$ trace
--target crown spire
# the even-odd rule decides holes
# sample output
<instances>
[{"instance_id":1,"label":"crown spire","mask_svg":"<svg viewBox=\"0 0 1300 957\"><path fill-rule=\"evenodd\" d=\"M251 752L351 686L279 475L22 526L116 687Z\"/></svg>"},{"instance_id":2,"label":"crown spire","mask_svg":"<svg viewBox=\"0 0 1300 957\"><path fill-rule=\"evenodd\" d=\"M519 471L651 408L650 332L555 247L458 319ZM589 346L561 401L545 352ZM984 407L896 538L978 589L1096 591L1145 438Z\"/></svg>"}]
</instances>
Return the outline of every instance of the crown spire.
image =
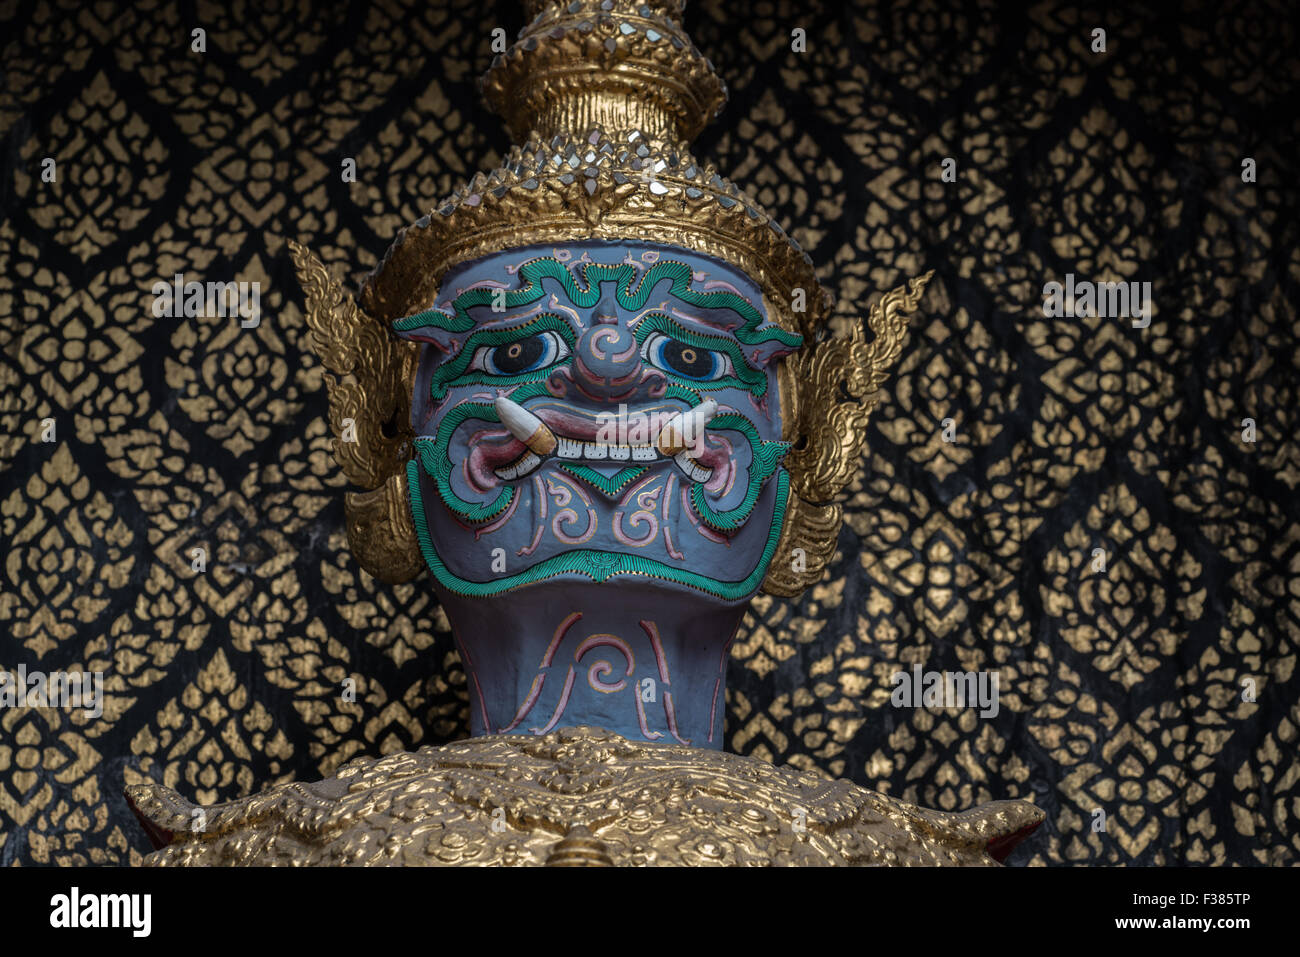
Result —
<instances>
[{"instance_id":1,"label":"crown spire","mask_svg":"<svg viewBox=\"0 0 1300 957\"><path fill-rule=\"evenodd\" d=\"M509 51L496 57L481 84L487 104L504 119L515 142L521 143L531 136L548 141L554 136L579 137L594 128L640 132L649 140L687 144L721 111L726 101L726 87L711 63L694 45L679 24L686 0L575 0L567 3L531 1L524 4L532 20Z\"/></svg>"}]
</instances>

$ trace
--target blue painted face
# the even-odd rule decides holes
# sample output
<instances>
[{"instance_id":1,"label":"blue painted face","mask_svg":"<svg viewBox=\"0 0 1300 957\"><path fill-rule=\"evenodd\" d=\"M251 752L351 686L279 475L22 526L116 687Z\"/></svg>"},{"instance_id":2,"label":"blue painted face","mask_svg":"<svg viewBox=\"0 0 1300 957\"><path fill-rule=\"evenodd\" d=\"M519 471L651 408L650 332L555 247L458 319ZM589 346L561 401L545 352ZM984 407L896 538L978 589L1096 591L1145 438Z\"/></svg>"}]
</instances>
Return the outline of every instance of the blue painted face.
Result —
<instances>
[{"instance_id":1,"label":"blue painted face","mask_svg":"<svg viewBox=\"0 0 1300 957\"><path fill-rule=\"evenodd\" d=\"M611 712L596 722L623 732L611 686L636 682L635 657L668 665L665 649L680 646L689 620L712 621L716 636L698 634L677 655L707 651L709 684L720 669L715 653L729 642L736 617L762 581L776 545L788 490L775 362L801 341L769 321L757 288L745 275L723 263L669 246L586 241L561 248L525 248L493 255L449 272L434 308L395 322L398 333L423 344L413 404L417 454L409 466L412 507L424 554L478 682L502 686L487 696L496 710L514 712L535 689L523 689L529 668L514 662L508 670L521 677L498 680L499 666L471 665L475 649L468 627L536 632L511 652L526 657L535 643L543 661L563 622L575 613L626 633L601 632L596 647L626 646L626 661L601 660L585 684ZM567 724L589 719L569 688L556 718ZM484 699L475 731L506 729L507 721L489 719ZM509 623L512 611L528 608L534 620ZM706 731L715 734L717 701Z\"/></svg>"}]
</instances>

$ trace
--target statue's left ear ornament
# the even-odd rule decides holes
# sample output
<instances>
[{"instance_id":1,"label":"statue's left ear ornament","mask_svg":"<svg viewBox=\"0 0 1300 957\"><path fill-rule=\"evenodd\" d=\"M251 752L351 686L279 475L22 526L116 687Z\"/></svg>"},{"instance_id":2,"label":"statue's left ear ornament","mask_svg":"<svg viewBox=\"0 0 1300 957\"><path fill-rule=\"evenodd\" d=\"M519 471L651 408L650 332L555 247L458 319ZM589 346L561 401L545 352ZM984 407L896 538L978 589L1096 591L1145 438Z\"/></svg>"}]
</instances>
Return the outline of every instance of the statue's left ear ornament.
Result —
<instances>
[{"instance_id":1,"label":"statue's left ear ornament","mask_svg":"<svg viewBox=\"0 0 1300 957\"><path fill-rule=\"evenodd\" d=\"M300 284L304 288L311 345L325 367L334 454L349 481L367 491L348 493L344 499L349 546L361 566L373 576L390 584L412 580L424 566L410 509L405 466L412 454L414 435L410 422L411 391L418 355L418 344L398 339L383 323L366 314L313 252L297 242L288 242Z\"/></svg>"}]
</instances>

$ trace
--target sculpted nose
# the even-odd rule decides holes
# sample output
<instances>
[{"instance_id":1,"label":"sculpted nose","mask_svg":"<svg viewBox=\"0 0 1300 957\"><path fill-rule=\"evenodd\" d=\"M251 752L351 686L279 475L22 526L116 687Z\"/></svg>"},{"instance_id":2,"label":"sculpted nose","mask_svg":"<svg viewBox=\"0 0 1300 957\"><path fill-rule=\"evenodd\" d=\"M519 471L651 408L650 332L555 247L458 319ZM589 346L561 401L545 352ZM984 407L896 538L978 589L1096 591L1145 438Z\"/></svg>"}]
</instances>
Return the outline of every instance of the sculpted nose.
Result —
<instances>
[{"instance_id":1,"label":"sculpted nose","mask_svg":"<svg viewBox=\"0 0 1300 957\"><path fill-rule=\"evenodd\" d=\"M581 334L574 353L575 384L591 398L606 401L625 399L635 390L642 376L642 364L637 342L633 334L626 326L609 322L600 322Z\"/></svg>"}]
</instances>

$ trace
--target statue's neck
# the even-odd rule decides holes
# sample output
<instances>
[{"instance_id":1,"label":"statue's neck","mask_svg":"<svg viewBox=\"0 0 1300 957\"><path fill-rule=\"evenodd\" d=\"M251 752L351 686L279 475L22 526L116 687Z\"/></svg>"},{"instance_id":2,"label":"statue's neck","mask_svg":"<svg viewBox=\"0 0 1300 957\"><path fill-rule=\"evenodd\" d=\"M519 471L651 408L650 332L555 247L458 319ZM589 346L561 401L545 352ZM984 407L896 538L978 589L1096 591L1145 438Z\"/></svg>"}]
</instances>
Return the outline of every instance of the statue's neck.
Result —
<instances>
[{"instance_id":1,"label":"statue's neck","mask_svg":"<svg viewBox=\"0 0 1300 957\"><path fill-rule=\"evenodd\" d=\"M529 587L494 599L470 599L440 593L458 641L468 677L473 735L497 733L540 734L562 727L590 725L616 732L631 740L720 749L722 743L726 657L745 605L723 605L683 591L649 588L641 582Z\"/></svg>"}]
</instances>

